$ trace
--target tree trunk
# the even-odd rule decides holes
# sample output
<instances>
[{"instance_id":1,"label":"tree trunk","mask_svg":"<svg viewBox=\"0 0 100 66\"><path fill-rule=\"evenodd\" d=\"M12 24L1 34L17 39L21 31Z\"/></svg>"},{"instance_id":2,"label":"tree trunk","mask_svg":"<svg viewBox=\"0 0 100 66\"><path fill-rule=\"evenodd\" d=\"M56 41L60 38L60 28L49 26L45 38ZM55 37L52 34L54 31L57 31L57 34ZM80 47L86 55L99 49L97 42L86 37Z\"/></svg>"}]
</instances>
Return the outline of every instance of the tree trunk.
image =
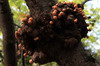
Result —
<instances>
[{"instance_id":1,"label":"tree trunk","mask_svg":"<svg viewBox=\"0 0 100 66\"><path fill-rule=\"evenodd\" d=\"M0 26L3 33L3 44L4 58L4 62L5 66L17 66L16 59L15 46L15 40L14 33L15 29L14 28L12 15L8 2L8 0L0 0Z\"/></svg>"},{"instance_id":2,"label":"tree trunk","mask_svg":"<svg viewBox=\"0 0 100 66\"><path fill-rule=\"evenodd\" d=\"M58 55L57 63L61 66L99 66L95 59L90 55L88 55L86 50L84 50L84 48L82 44L78 44L80 45L71 51L70 52L66 51L61 52L59 56Z\"/></svg>"},{"instance_id":3,"label":"tree trunk","mask_svg":"<svg viewBox=\"0 0 100 66\"><path fill-rule=\"evenodd\" d=\"M71 29L69 36L72 36L72 37L69 38L68 36L68 39L66 40L66 44L68 44L68 47L62 47L66 45L61 44L59 39L56 40L56 42L48 43L46 45L42 45L38 44L41 45L37 48L41 48L38 50L40 51L38 51L33 54L33 56L39 53L43 55L47 58L45 62L45 58L44 58L41 60L41 57L39 60L42 65L41 61L44 63L46 62L55 61L61 66L97 66L97 64L94 58L90 57L86 54L86 51L85 51L83 46L81 42L81 40L80 35L79 35L76 37L75 35L73 38L72 34L73 35L72 33L75 33L76 35L81 32L77 32L80 30L73 30ZM31 16L32 14L33 19L35 19L35 20L42 17L43 16L38 16L42 14L45 15L43 14L48 13L52 10L51 9L52 4L51 6L50 3L53 4L51 3L55 4L55 1L51 0L25 0L30 10ZM79 37L78 39L80 39L80 40L75 39L78 37ZM38 52L41 51L43 51L43 54L42 52ZM65 37L64 40L62 41L65 41ZM55 36L54 40L56 38ZM59 36L58 34L56 35ZM61 37L62 37L62 35L60 36ZM62 39L63 39L63 38L59 38ZM65 34L64 36L66 36ZM71 45L71 49L70 47ZM38 60L37 61L38 63Z\"/></svg>"},{"instance_id":4,"label":"tree trunk","mask_svg":"<svg viewBox=\"0 0 100 66\"><path fill-rule=\"evenodd\" d=\"M31 14L33 18L34 19L39 17L40 15L45 13L46 12L50 12L52 5L54 5L55 4L57 0L56 1L54 0L25 0L27 5L29 8Z\"/></svg>"}]
</instances>

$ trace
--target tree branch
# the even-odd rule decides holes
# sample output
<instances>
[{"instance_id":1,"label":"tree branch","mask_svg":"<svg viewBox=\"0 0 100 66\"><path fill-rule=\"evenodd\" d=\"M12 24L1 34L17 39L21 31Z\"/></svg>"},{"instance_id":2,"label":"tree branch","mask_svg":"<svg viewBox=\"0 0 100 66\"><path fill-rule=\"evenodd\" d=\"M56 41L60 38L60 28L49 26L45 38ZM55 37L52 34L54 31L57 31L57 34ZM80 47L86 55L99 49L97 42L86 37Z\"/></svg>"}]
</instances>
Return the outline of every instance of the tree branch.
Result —
<instances>
[{"instance_id":1,"label":"tree branch","mask_svg":"<svg viewBox=\"0 0 100 66\"><path fill-rule=\"evenodd\" d=\"M24 50L21 50L21 56L22 62L22 66L25 66L25 57L23 56L24 52Z\"/></svg>"},{"instance_id":2,"label":"tree branch","mask_svg":"<svg viewBox=\"0 0 100 66\"><path fill-rule=\"evenodd\" d=\"M19 27L17 28L21 28L22 27L14 23L13 25Z\"/></svg>"},{"instance_id":3,"label":"tree branch","mask_svg":"<svg viewBox=\"0 0 100 66\"><path fill-rule=\"evenodd\" d=\"M83 5L89 1L92 1L90 0L84 0L82 3L83 6L85 6Z\"/></svg>"}]
</instances>

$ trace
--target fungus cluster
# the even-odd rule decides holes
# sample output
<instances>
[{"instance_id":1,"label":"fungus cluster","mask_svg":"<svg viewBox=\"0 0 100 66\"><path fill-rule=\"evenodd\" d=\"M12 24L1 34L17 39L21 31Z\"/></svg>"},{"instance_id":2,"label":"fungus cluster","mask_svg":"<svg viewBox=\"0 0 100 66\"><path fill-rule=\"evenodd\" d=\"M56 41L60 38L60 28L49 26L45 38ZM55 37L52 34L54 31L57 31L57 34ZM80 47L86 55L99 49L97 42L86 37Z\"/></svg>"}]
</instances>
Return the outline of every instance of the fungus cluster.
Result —
<instances>
[{"instance_id":1,"label":"fungus cluster","mask_svg":"<svg viewBox=\"0 0 100 66\"><path fill-rule=\"evenodd\" d=\"M47 52L52 48L55 49L50 52L52 52L56 50L60 50L60 49L65 48L67 50L75 48L79 43L81 39L82 38L87 36L87 31L88 33L87 26L87 25L85 21L86 18L82 9L80 6L80 4L78 4L70 2L66 3L68 2L65 2L61 3L57 3L56 5L52 6L52 11L51 9L50 13L44 14L43 17L40 17L40 16L36 19L34 19L31 15L25 16L27 17L22 19L22 23L21 28L17 28L19 29L15 32L15 36L19 43L18 47L20 51L21 50L24 50L25 53L22 55L26 56L29 55L33 57L29 60L30 63L37 62L43 63L45 62L49 62L50 60L42 62L44 61L42 60L48 59L52 57L47 58L49 57L47 56L51 53ZM53 46L58 46L61 48L59 49Z\"/></svg>"}]
</instances>

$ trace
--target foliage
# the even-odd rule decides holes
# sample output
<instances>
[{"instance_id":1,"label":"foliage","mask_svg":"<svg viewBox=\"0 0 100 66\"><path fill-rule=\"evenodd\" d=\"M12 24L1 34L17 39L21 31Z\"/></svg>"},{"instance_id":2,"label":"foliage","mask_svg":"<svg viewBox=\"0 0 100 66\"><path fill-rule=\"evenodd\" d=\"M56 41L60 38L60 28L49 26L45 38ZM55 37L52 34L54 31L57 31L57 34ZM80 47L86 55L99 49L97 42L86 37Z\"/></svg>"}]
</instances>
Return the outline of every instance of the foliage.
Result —
<instances>
[{"instance_id":1,"label":"foliage","mask_svg":"<svg viewBox=\"0 0 100 66\"><path fill-rule=\"evenodd\" d=\"M2 32L0 30L0 66L3 66L2 61L3 63L3 59L2 50L2 40L3 36L2 38Z\"/></svg>"},{"instance_id":2,"label":"foliage","mask_svg":"<svg viewBox=\"0 0 100 66\"><path fill-rule=\"evenodd\" d=\"M88 34L89 38L84 40L85 39L82 40L88 48L92 50L92 52L98 52L98 50L100 47L98 49L97 46L100 46L99 40L100 36L99 38L100 32L99 34L100 28L99 29L100 21L100 17L99 12L100 14L99 10L100 12L100 8L92 8L92 6L88 7L89 6L85 7L84 11L87 16L91 16L92 17L88 20L87 21L88 25L89 24L91 25L87 28L93 29L92 30L88 32Z\"/></svg>"},{"instance_id":3,"label":"foliage","mask_svg":"<svg viewBox=\"0 0 100 66\"><path fill-rule=\"evenodd\" d=\"M15 23L19 24L21 23L19 23L20 21L20 20L28 14L29 14L29 12L28 8L25 3L25 1L21 0L9 0L10 5L12 12L14 16L13 15L14 21Z\"/></svg>"},{"instance_id":4,"label":"foliage","mask_svg":"<svg viewBox=\"0 0 100 66\"><path fill-rule=\"evenodd\" d=\"M57 0L60 2L64 2L64 1L69 2L72 1L70 2L81 3L85 0Z\"/></svg>"}]
</instances>

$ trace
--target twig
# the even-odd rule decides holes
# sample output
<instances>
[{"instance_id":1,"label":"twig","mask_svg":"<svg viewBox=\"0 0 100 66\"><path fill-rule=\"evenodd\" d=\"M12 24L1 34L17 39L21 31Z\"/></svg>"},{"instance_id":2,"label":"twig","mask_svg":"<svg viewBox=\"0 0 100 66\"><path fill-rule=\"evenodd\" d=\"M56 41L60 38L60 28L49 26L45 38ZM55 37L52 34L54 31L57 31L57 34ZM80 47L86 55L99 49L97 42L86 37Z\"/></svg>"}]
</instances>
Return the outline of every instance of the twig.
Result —
<instances>
[{"instance_id":1,"label":"twig","mask_svg":"<svg viewBox=\"0 0 100 66\"><path fill-rule=\"evenodd\" d=\"M18 26L16 27L21 28L20 26L14 23L14 26Z\"/></svg>"},{"instance_id":2,"label":"twig","mask_svg":"<svg viewBox=\"0 0 100 66\"><path fill-rule=\"evenodd\" d=\"M25 57L23 56L24 52L24 50L22 50L21 53L22 65L23 66L25 66Z\"/></svg>"},{"instance_id":3,"label":"twig","mask_svg":"<svg viewBox=\"0 0 100 66\"><path fill-rule=\"evenodd\" d=\"M84 0L81 5L82 5L85 6L83 5L87 2L92 0Z\"/></svg>"}]
</instances>

